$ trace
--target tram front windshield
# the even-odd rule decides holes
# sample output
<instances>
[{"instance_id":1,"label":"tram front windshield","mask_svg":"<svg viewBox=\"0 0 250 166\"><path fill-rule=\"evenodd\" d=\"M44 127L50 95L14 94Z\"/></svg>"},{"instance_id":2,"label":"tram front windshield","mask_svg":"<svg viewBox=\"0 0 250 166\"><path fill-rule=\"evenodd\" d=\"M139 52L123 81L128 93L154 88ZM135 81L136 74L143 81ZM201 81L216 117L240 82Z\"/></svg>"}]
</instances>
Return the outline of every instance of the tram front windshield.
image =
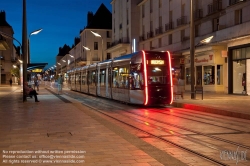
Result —
<instances>
[{"instance_id":1,"label":"tram front windshield","mask_svg":"<svg viewBox=\"0 0 250 166\"><path fill-rule=\"evenodd\" d=\"M161 84L166 84L167 82L167 75L166 66L148 66L147 73L148 71L148 85Z\"/></svg>"}]
</instances>

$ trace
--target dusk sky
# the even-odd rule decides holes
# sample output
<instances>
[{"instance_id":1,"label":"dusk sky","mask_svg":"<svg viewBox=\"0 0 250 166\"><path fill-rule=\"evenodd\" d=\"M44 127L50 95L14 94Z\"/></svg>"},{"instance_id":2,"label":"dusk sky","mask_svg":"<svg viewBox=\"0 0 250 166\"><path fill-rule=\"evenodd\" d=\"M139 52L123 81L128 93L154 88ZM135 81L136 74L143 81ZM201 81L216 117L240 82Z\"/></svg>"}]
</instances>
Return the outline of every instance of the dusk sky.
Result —
<instances>
[{"instance_id":1,"label":"dusk sky","mask_svg":"<svg viewBox=\"0 0 250 166\"><path fill-rule=\"evenodd\" d=\"M63 47L65 43L71 47L74 43L74 38L80 36L80 30L87 26L87 13L90 11L94 13L94 14L102 3L111 11L111 0L26 0L27 20L27 32L28 36L33 31L42 28L43 30L39 34L30 36L30 41L31 63L48 63L48 65L44 68L48 68L55 64L56 55L57 55L59 51L59 47ZM6 12L6 21L12 26L14 33L13 37L22 43L22 0L5 0L0 3L0 10ZM14 41L15 46L19 46L17 42Z\"/></svg>"}]
</instances>

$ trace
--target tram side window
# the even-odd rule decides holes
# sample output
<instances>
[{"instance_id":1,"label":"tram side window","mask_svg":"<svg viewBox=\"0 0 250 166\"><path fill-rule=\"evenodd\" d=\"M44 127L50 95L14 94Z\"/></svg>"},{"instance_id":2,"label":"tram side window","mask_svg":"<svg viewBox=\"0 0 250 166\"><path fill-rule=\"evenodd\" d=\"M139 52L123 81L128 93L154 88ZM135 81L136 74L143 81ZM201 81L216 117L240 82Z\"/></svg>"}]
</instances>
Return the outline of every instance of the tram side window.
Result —
<instances>
[{"instance_id":1,"label":"tram side window","mask_svg":"<svg viewBox=\"0 0 250 166\"><path fill-rule=\"evenodd\" d=\"M129 84L129 88L133 90L142 90L144 87L144 81L143 74L141 72L137 71L138 72L132 72L130 75Z\"/></svg>"},{"instance_id":2,"label":"tram side window","mask_svg":"<svg viewBox=\"0 0 250 166\"><path fill-rule=\"evenodd\" d=\"M93 85L96 85L96 72L94 71L92 71L92 77L91 77Z\"/></svg>"},{"instance_id":3,"label":"tram side window","mask_svg":"<svg viewBox=\"0 0 250 166\"><path fill-rule=\"evenodd\" d=\"M96 72L94 71L89 71L88 80L89 85L96 85Z\"/></svg>"},{"instance_id":4,"label":"tram side window","mask_svg":"<svg viewBox=\"0 0 250 166\"><path fill-rule=\"evenodd\" d=\"M92 77L91 73L92 74L89 70L88 72L88 85L91 85L92 83L91 79Z\"/></svg>"},{"instance_id":5,"label":"tram side window","mask_svg":"<svg viewBox=\"0 0 250 166\"><path fill-rule=\"evenodd\" d=\"M112 80L112 87L114 88L119 87L118 82L118 68L116 67L114 67L112 71L112 77L113 75Z\"/></svg>"},{"instance_id":6,"label":"tram side window","mask_svg":"<svg viewBox=\"0 0 250 166\"><path fill-rule=\"evenodd\" d=\"M86 83L86 75L82 75L82 85L85 85Z\"/></svg>"},{"instance_id":7,"label":"tram side window","mask_svg":"<svg viewBox=\"0 0 250 166\"><path fill-rule=\"evenodd\" d=\"M112 77L111 72L111 68L109 68L108 71L108 82L110 88L111 86L111 79Z\"/></svg>"},{"instance_id":8,"label":"tram side window","mask_svg":"<svg viewBox=\"0 0 250 166\"><path fill-rule=\"evenodd\" d=\"M129 79L128 81L129 75L129 65L125 65L127 66L115 67L113 68L112 75L113 73L112 87L119 88L127 88L125 89L129 88Z\"/></svg>"},{"instance_id":9,"label":"tram side window","mask_svg":"<svg viewBox=\"0 0 250 166\"><path fill-rule=\"evenodd\" d=\"M100 86L105 86L105 69L101 69L103 70L100 70L100 76L99 74L100 82Z\"/></svg>"},{"instance_id":10,"label":"tram side window","mask_svg":"<svg viewBox=\"0 0 250 166\"><path fill-rule=\"evenodd\" d=\"M129 70L129 65L124 65L126 66L121 66L119 69L119 87L122 88L126 88L127 90L128 86L128 82Z\"/></svg>"},{"instance_id":11,"label":"tram side window","mask_svg":"<svg viewBox=\"0 0 250 166\"><path fill-rule=\"evenodd\" d=\"M76 84L80 83L79 82L79 76L77 72L76 74Z\"/></svg>"}]
</instances>

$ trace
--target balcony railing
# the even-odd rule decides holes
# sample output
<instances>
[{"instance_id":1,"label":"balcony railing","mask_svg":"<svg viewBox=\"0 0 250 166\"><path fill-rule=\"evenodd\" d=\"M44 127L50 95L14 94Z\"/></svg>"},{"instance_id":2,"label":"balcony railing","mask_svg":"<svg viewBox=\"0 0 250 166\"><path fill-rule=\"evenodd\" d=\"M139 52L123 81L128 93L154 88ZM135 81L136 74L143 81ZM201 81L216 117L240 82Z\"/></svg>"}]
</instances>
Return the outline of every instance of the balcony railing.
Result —
<instances>
[{"instance_id":1,"label":"balcony railing","mask_svg":"<svg viewBox=\"0 0 250 166\"><path fill-rule=\"evenodd\" d=\"M139 41L144 41L145 39L144 35L143 35L139 37Z\"/></svg>"},{"instance_id":2,"label":"balcony railing","mask_svg":"<svg viewBox=\"0 0 250 166\"><path fill-rule=\"evenodd\" d=\"M112 47L118 44L124 44L122 43L126 44L130 43L129 38L127 37L123 37L125 38L122 38L118 40L116 40L116 41L111 43L111 47Z\"/></svg>"},{"instance_id":3,"label":"balcony railing","mask_svg":"<svg viewBox=\"0 0 250 166\"><path fill-rule=\"evenodd\" d=\"M187 24L187 17L185 16L183 16L177 19L177 26L178 26L182 25Z\"/></svg>"},{"instance_id":4,"label":"balcony railing","mask_svg":"<svg viewBox=\"0 0 250 166\"><path fill-rule=\"evenodd\" d=\"M154 36L153 31L151 31L147 33L147 39L152 38Z\"/></svg>"},{"instance_id":5,"label":"balcony railing","mask_svg":"<svg viewBox=\"0 0 250 166\"><path fill-rule=\"evenodd\" d=\"M171 21L167 24L165 24L165 31L166 31L170 30L174 28L174 23L175 22Z\"/></svg>"},{"instance_id":6,"label":"balcony railing","mask_svg":"<svg viewBox=\"0 0 250 166\"><path fill-rule=\"evenodd\" d=\"M195 10L194 13L194 18L195 20L200 19L203 17L203 10L201 9L197 9L199 10Z\"/></svg>"},{"instance_id":7,"label":"balcony railing","mask_svg":"<svg viewBox=\"0 0 250 166\"><path fill-rule=\"evenodd\" d=\"M100 58L98 57L94 57L93 56L92 61L100 61Z\"/></svg>"},{"instance_id":8,"label":"balcony railing","mask_svg":"<svg viewBox=\"0 0 250 166\"><path fill-rule=\"evenodd\" d=\"M155 29L155 35L158 35L163 33L161 25L160 27Z\"/></svg>"},{"instance_id":9,"label":"balcony railing","mask_svg":"<svg viewBox=\"0 0 250 166\"><path fill-rule=\"evenodd\" d=\"M215 0L214 2L208 5L208 14L211 14L219 11L222 10L222 0Z\"/></svg>"},{"instance_id":10,"label":"balcony railing","mask_svg":"<svg viewBox=\"0 0 250 166\"><path fill-rule=\"evenodd\" d=\"M233 5L237 3L247 1L245 0L229 0L229 5Z\"/></svg>"}]
</instances>

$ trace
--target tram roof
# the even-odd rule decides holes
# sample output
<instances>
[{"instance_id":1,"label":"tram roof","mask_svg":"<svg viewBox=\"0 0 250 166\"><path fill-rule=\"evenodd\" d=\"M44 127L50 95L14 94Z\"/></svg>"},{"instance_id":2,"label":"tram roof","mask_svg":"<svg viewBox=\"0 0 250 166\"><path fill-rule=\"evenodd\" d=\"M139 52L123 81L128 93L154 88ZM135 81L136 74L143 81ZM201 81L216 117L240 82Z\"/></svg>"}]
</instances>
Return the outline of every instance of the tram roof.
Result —
<instances>
[{"instance_id":1,"label":"tram roof","mask_svg":"<svg viewBox=\"0 0 250 166\"><path fill-rule=\"evenodd\" d=\"M138 52L135 52L131 54L125 55L118 57L117 57L113 59L114 61L119 60L131 59L132 56L136 54L138 54L139 50Z\"/></svg>"}]
</instances>

